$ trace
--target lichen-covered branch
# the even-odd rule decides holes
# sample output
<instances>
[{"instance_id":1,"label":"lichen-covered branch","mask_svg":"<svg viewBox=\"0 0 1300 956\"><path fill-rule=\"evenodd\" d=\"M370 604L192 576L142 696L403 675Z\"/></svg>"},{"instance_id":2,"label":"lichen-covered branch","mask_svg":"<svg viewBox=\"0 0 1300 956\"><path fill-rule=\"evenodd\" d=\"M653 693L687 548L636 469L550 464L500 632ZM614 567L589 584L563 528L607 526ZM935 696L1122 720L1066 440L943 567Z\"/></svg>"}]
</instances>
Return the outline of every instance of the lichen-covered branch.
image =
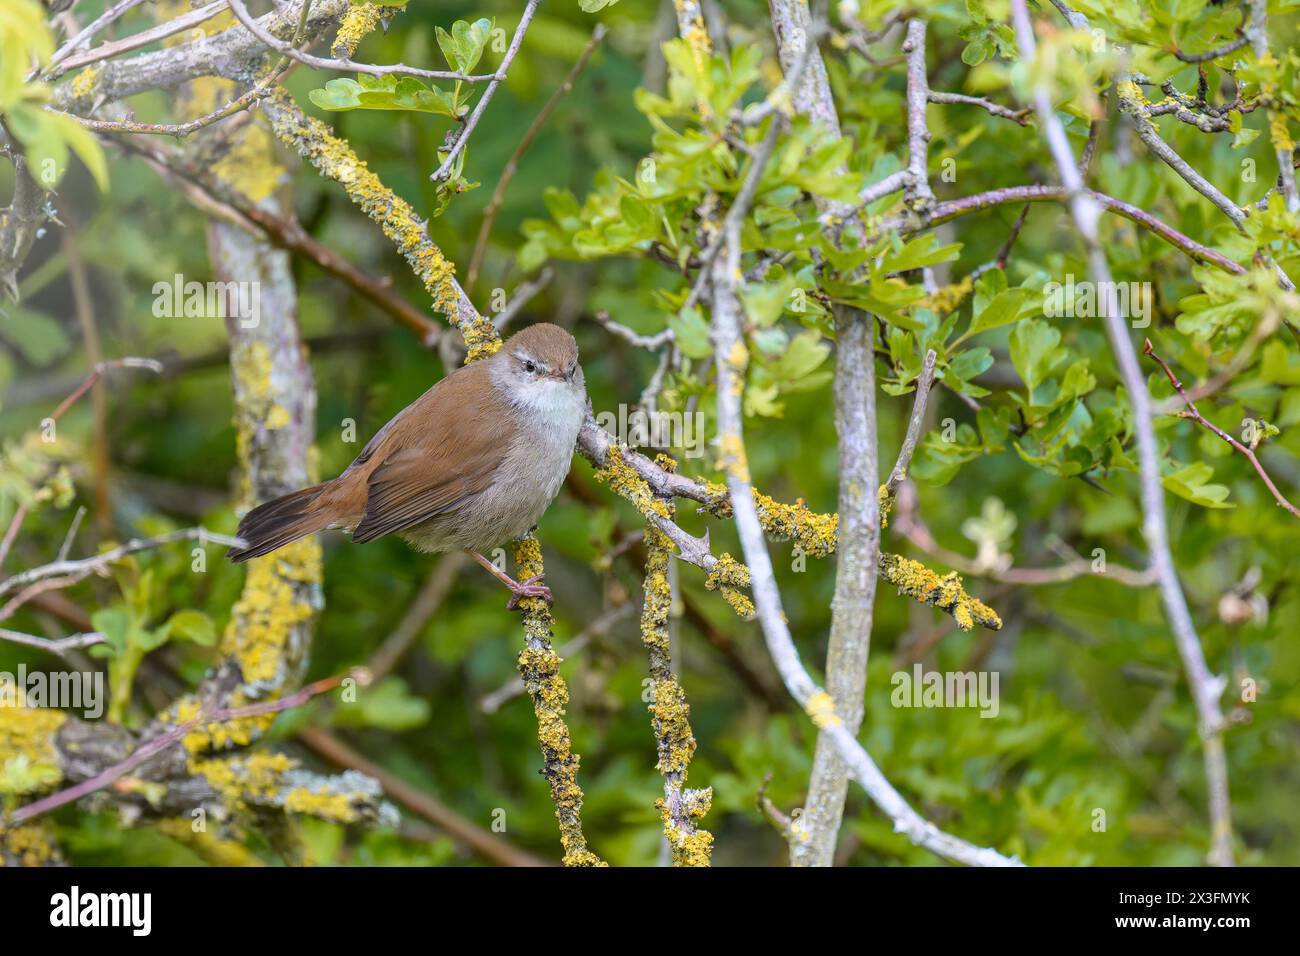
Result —
<instances>
[{"instance_id":1,"label":"lichen-covered branch","mask_svg":"<svg viewBox=\"0 0 1300 956\"><path fill-rule=\"evenodd\" d=\"M567 687L559 672L560 658L553 648L552 618L549 609L540 597L521 600L526 645L518 656L518 668L534 707L543 759L542 771L548 782L558 821L566 866L605 866L604 862L588 848L582 826L581 811L584 795L576 779L581 758L573 752L571 736L564 717L569 698ZM544 573L540 544L532 533L514 544L514 556L517 576L521 581Z\"/></svg>"},{"instance_id":2,"label":"lichen-covered branch","mask_svg":"<svg viewBox=\"0 0 1300 956\"><path fill-rule=\"evenodd\" d=\"M1019 861L986 848L980 848L938 829L914 811L877 768L875 763L838 716L831 695L817 685L802 664L781 605L781 600L754 500L743 439L740 394L748 354L740 333L740 305L734 285L740 263L738 228L733 230L713 269L713 335L718 382L718 416L721 453L737 528L752 575L755 604L768 650L788 691L832 742L851 773L875 803L891 818L897 831L946 858L972 865L995 866L1019 865Z\"/></svg>"},{"instance_id":3,"label":"lichen-covered branch","mask_svg":"<svg viewBox=\"0 0 1300 956\"><path fill-rule=\"evenodd\" d=\"M672 670L669 625L673 595L668 573L671 543L667 536L652 524L647 524L645 535L646 563L644 581L644 603L641 618L641 635L648 654L652 693L649 707L658 756L657 768L664 779L664 797L657 802L661 815L674 866L709 866L713 839L711 833L698 827L697 822L708 811L712 796L711 788L685 789L689 766L696 744L689 721L689 708L684 691Z\"/></svg>"},{"instance_id":4,"label":"lichen-covered branch","mask_svg":"<svg viewBox=\"0 0 1300 956\"><path fill-rule=\"evenodd\" d=\"M301 770L298 762L281 753L265 752L218 758L203 756L211 725L273 716L339 687L345 678L364 681L365 674L355 673L321 680L285 697L244 706L207 709L155 734L136 735L117 725L85 722L53 710L21 707L0 709L0 751L26 760L29 767L42 767L45 787L67 782L66 787L15 809L4 823L18 828L61 806L95 796L112 787L114 803L128 824L146 816L187 815L204 831L210 815L218 825L245 819L253 807L305 814L340 823L375 822L382 816L394 823L392 809L383 805L377 783L358 772L331 778Z\"/></svg>"},{"instance_id":5,"label":"lichen-covered branch","mask_svg":"<svg viewBox=\"0 0 1300 956\"><path fill-rule=\"evenodd\" d=\"M342 184L351 199L390 237L434 299L434 307L459 330L467 346L467 362L496 353L502 341L492 322L481 316L455 278L455 266L444 257L409 204L389 190L344 141L337 138L323 124L302 114L285 96L271 101L266 108L276 134L327 178ZM534 703L546 777L550 786L568 865L600 865L600 859L587 848L580 817L583 794L576 781L579 757L571 751L571 737L563 717L569 694L557 667L561 661L551 646L552 621L549 609L541 599L521 601L526 646L519 656L519 669ZM545 573L539 544L532 535L515 543L514 556L518 574L522 579Z\"/></svg>"}]
</instances>

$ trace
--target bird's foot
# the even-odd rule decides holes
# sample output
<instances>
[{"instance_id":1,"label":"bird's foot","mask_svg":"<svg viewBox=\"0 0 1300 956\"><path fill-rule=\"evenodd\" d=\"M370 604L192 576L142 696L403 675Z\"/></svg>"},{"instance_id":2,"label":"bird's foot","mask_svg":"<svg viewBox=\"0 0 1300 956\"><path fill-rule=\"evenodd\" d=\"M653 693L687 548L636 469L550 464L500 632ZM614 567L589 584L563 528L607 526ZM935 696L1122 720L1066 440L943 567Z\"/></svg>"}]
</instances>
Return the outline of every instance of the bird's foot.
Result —
<instances>
[{"instance_id":1,"label":"bird's foot","mask_svg":"<svg viewBox=\"0 0 1300 956\"><path fill-rule=\"evenodd\" d=\"M536 575L522 582L511 581L507 586L511 589L512 596L507 604L507 610L516 610L521 600L532 598L541 598L548 606L552 606L554 602L551 590L548 586L540 583L544 575Z\"/></svg>"}]
</instances>

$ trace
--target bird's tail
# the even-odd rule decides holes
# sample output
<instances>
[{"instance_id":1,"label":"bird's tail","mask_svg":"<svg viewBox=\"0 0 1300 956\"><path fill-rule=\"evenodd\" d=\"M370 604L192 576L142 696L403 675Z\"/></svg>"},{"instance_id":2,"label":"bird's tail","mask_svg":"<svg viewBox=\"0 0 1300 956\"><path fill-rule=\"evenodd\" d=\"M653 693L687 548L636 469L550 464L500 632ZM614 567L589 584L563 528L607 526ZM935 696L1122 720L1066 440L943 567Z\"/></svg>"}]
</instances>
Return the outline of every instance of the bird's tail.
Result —
<instances>
[{"instance_id":1,"label":"bird's tail","mask_svg":"<svg viewBox=\"0 0 1300 956\"><path fill-rule=\"evenodd\" d=\"M231 547L226 556L235 563L262 556L329 526L333 520L328 508L319 507L317 500L329 484L325 483L302 489L269 501L250 510L241 520L236 534L247 543L243 548Z\"/></svg>"}]
</instances>

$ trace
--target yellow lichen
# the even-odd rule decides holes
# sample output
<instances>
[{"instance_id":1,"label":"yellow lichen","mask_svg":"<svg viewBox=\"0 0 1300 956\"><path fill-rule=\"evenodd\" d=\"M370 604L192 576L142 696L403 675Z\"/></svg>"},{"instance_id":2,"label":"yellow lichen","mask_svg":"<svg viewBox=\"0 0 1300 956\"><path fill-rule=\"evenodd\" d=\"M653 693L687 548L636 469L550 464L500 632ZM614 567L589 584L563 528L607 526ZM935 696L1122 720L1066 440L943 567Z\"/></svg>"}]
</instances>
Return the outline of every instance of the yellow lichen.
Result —
<instances>
[{"instance_id":1,"label":"yellow lichen","mask_svg":"<svg viewBox=\"0 0 1300 956\"><path fill-rule=\"evenodd\" d=\"M779 541L794 540L809 556L824 557L834 553L837 543L838 513L823 514L811 511L800 498L793 505L779 502L754 489L753 497L760 522L765 532L772 538Z\"/></svg>"},{"instance_id":2,"label":"yellow lichen","mask_svg":"<svg viewBox=\"0 0 1300 956\"><path fill-rule=\"evenodd\" d=\"M982 602L966 593L960 576L955 572L941 576L920 563L897 555L881 553L879 565L881 577L907 596L950 613L961 630L971 630L977 623L992 630L999 630L1003 624L998 614Z\"/></svg>"},{"instance_id":3,"label":"yellow lichen","mask_svg":"<svg viewBox=\"0 0 1300 956\"><path fill-rule=\"evenodd\" d=\"M1150 105L1140 87L1134 81L1126 80L1117 84L1116 88L1122 111L1131 112L1141 111Z\"/></svg>"},{"instance_id":4,"label":"yellow lichen","mask_svg":"<svg viewBox=\"0 0 1300 956\"><path fill-rule=\"evenodd\" d=\"M669 507L663 499L655 495L649 485L624 459L621 449L617 446L610 446L604 465L594 473L595 480L602 483L608 483L610 489L633 504L641 514L646 516L655 515L666 518L670 515Z\"/></svg>"},{"instance_id":5,"label":"yellow lichen","mask_svg":"<svg viewBox=\"0 0 1300 956\"><path fill-rule=\"evenodd\" d=\"M709 831L697 828L694 822L705 815L710 808L712 795L711 788L700 791L690 791L690 798L683 801L686 819L683 824L674 815L668 801L662 798L656 801L656 806L660 811L674 867L708 867L711 863L711 853L714 837Z\"/></svg>"},{"instance_id":6,"label":"yellow lichen","mask_svg":"<svg viewBox=\"0 0 1300 956\"><path fill-rule=\"evenodd\" d=\"M810 697L805 707L806 711L817 727L822 728L842 725L842 720L836 713L833 699L829 693L823 690L819 690Z\"/></svg>"},{"instance_id":7,"label":"yellow lichen","mask_svg":"<svg viewBox=\"0 0 1300 956\"><path fill-rule=\"evenodd\" d=\"M735 480L748 484L751 480L744 443L740 436L733 433L724 433L718 438L719 450L719 464Z\"/></svg>"},{"instance_id":8,"label":"yellow lichen","mask_svg":"<svg viewBox=\"0 0 1300 956\"><path fill-rule=\"evenodd\" d=\"M337 58L349 58L353 56L361 40L376 29L381 21L401 12L403 8L399 6L387 6L375 3L364 3L351 6L343 18L331 47L331 54Z\"/></svg>"},{"instance_id":9,"label":"yellow lichen","mask_svg":"<svg viewBox=\"0 0 1300 956\"><path fill-rule=\"evenodd\" d=\"M358 814L347 794L342 793L322 792L313 791L305 787L298 787L287 792L284 797L284 807L286 811L307 814L318 818L342 823L355 822L358 818Z\"/></svg>"},{"instance_id":10,"label":"yellow lichen","mask_svg":"<svg viewBox=\"0 0 1300 956\"><path fill-rule=\"evenodd\" d=\"M268 430L277 430L288 426L292 421L292 416L289 410L283 405L276 403L271 406L268 412L263 426Z\"/></svg>"},{"instance_id":11,"label":"yellow lichen","mask_svg":"<svg viewBox=\"0 0 1300 956\"><path fill-rule=\"evenodd\" d=\"M274 796L280 788L285 774L298 767L298 762L283 754L271 752L258 752L239 759L211 759L191 758L188 763L190 773L204 778L221 797L224 803L233 810L246 810L248 800L265 800Z\"/></svg>"},{"instance_id":12,"label":"yellow lichen","mask_svg":"<svg viewBox=\"0 0 1300 956\"><path fill-rule=\"evenodd\" d=\"M668 574L672 542L654 523L650 521L645 530L646 560L641 631L643 643L647 650L653 695L648 707L658 756L656 769L663 775L666 799L658 801L674 864L680 866L709 866L712 835L696 827L695 823L707 809L707 797L703 809L696 811L701 791L684 792L690 761L697 747L689 721L690 709L683 689L672 671L669 623L672 606L672 590ZM671 471L675 464L660 455L660 465ZM664 501L669 517L673 515L671 501Z\"/></svg>"},{"instance_id":13,"label":"yellow lichen","mask_svg":"<svg viewBox=\"0 0 1300 956\"><path fill-rule=\"evenodd\" d=\"M888 527L888 519L894 503L894 497L889 492L888 485L882 483L878 490L878 503L880 522L880 527L883 529ZM903 472L902 478L906 478L906 472Z\"/></svg>"},{"instance_id":14,"label":"yellow lichen","mask_svg":"<svg viewBox=\"0 0 1300 956\"><path fill-rule=\"evenodd\" d=\"M33 867L46 866L62 862L54 837L52 829L42 820L36 820L11 828L0 827L0 865L9 860L20 866Z\"/></svg>"},{"instance_id":15,"label":"yellow lichen","mask_svg":"<svg viewBox=\"0 0 1300 956\"><path fill-rule=\"evenodd\" d=\"M98 69L92 65L85 68L74 77L70 84L70 91L73 96L80 99L90 96L94 90L98 76Z\"/></svg>"},{"instance_id":16,"label":"yellow lichen","mask_svg":"<svg viewBox=\"0 0 1300 956\"><path fill-rule=\"evenodd\" d=\"M232 619L220 645L223 655L237 659L245 682L268 681L275 677L290 629L313 617L314 609L292 584L297 583L318 583L321 579L321 547L316 537L307 537L284 547L269 555L251 560L244 590L233 609Z\"/></svg>"},{"instance_id":17,"label":"yellow lichen","mask_svg":"<svg viewBox=\"0 0 1300 956\"><path fill-rule=\"evenodd\" d=\"M567 686L559 673L560 659L552 647L552 620L549 608L541 598L528 598L520 602L525 633L525 645L517 659L518 670L533 703L538 727L538 739L543 758L542 771L548 782L559 828L565 866L606 866L588 847L582 828L581 811L584 795L577 781L579 758L572 750L571 735L563 717L569 700ZM542 573L543 565L540 544L531 533L515 542L513 549L517 578L523 580Z\"/></svg>"},{"instance_id":18,"label":"yellow lichen","mask_svg":"<svg viewBox=\"0 0 1300 956\"><path fill-rule=\"evenodd\" d=\"M929 310L941 318L946 316L957 310L974 289L974 273L969 273L956 283L942 287L913 303L912 308Z\"/></svg>"},{"instance_id":19,"label":"yellow lichen","mask_svg":"<svg viewBox=\"0 0 1300 956\"><path fill-rule=\"evenodd\" d=\"M58 767L60 763L55 737L66 720L66 715L58 710L43 708L29 708L20 704L19 706L0 706L0 764L14 757L23 757L30 763Z\"/></svg>"},{"instance_id":20,"label":"yellow lichen","mask_svg":"<svg viewBox=\"0 0 1300 956\"><path fill-rule=\"evenodd\" d=\"M747 566L737 561L728 553L724 552L710 570L706 573L705 585L708 590L718 590L726 601L738 615L746 619L752 618L755 612L752 600L741 590L750 587L750 573Z\"/></svg>"},{"instance_id":21,"label":"yellow lichen","mask_svg":"<svg viewBox=\"0 0 1300 956\"><path fill-rule=\"evenodd\" d=\"M318 583L321 579L321 547L314 536L290 544L269 555L251 560L243 591L232 609L231 620L219 645L223 657L238 663L244 685L260 684L278 691L292 663L288 659L289 644L295 633L316 611L301 585ZM186 734L182 743L192 753L246 746L262 735L276 719L272 713L226 721L205 723ZM177 701L171 708L171 722L180 724L200 717L200 703L190 696ZM253 702L243 690L232 693L229 703L234 707Z\"/></svg>"}]
</instances>

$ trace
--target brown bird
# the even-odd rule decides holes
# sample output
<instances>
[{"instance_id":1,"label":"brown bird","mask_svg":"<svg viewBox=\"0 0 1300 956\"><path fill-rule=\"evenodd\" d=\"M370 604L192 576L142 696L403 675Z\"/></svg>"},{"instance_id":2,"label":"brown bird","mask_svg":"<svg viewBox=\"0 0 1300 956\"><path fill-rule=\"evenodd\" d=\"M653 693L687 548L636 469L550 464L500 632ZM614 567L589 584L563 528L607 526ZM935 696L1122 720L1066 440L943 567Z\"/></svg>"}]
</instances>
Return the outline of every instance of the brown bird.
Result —
<instances>
[{"instance_id":1,"label":"brown bird","mask_svg":"<svg viewBox=\"0 0 1300 956\"><path fill-rule=\"evenodd\" d=\"M556 325L540 323L519 331L493 356L454 370L383 426L342 474L330 481L294 492L253 508L242 519L237 534L247 543L226 553L235 563L260 556L328 527L348 530L357 544L396 532L423 552L463 549L512 590L511 609L524 597L541 597L550 603L552 592L535 577L518 583L483 556L483 552L530 531L556 496L568 471L588 402L575 339Z\"/></svg>"}]
</instances>

